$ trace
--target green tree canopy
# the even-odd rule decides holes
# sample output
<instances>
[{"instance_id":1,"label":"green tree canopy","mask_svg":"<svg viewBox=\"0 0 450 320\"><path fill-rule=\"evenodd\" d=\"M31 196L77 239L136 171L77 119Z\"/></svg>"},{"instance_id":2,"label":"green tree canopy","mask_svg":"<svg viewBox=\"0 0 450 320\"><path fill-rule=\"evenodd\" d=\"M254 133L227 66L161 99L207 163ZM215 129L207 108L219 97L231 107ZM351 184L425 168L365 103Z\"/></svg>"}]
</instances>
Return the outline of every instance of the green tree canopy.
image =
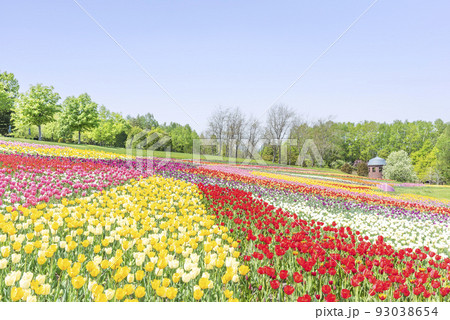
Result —
<instances>
[{"instance_id":1,"label":"green tree canopy","mask_svg":"<svg viewBox=\"0 0 450 320\"><path fill-rule=\"evenodd\" d=\"M41 126L47 123L54 121L54 115L60 111L60 106L57 104L60 99L59 93L54 92L53 86L45 86L41 84L36 85L31 87L25 94L21 94L16 107L14 110L13 118L18 124L27 125L37 125L39 132L39 140L42 140L42 133Z\"/></svg>"},{"instance_id":2,"label":"green tree canopy","mask_svg":"<svg viewBox=\"0 0 450 320\"><path fill-rule=\"evenodd\" d=\"M93 102L88 94L84 93L77 97L73 96L70 96L65 99L63 103L63 112L62 119L66 124L71 131L78 132L78 144L82 143L81 142L81 133L82 131L94 128L98 125L99 121L99 116L98 112L97 103Z\"/></svg>"},{"instance_id":3,"label":"green tree canopy","mask_svg":"<svg viewBox=\"0 0 450 320\"><path fill-rule=\"evenodd\" d=\"M437 154L437 167L443 178L447 183L450 183L450 126L448 123L443 131L443 132L438 139L436 144Z\"/></svg>"},{"instance_id":4,"label":"green tree canopy","mask_svg":"<svg viewBox=\"0 0 450 320\"><path fill-rule=\"evenodd\" d=\"M384 173L383 174L385 178L402 182L415 182L417 179L411 160L408 155L406 151L400 150L401 151L392 152L386 160L386 165L384 169Z\"/></svg>"},{"instance_id":5,"label":"green tree canopy","mask_svg":"<svg viewBox=\"0 0 450 320\"><path fill-rule=\"evenodd\" d=\"M188 125L183 126L177 123L170 123L170 125L163 127L164 131L170 136L171 141L171 145L172 151L179 152L192 152L193 148L193 143L194 139L198 139L199 137L197 133Z\"/></svg>"},{"instance_id":6,"label":"green tree canopy","mask_svg":"<svg viewBox=\"0 0 450 320\"><path fill-rule=\"evenodd\" d=\"M18 96L19 84L13 73L9 73L5 71L5 72L0 73L0 134L4 135L8 133L11 122L11 115L12 111L15 101Z\"/></svg>"},{"instance_id":7,"label":"green tree canopy","mask_svg":"<svg viewBox=\"0 0 450 320\"><path fill-rule=\"evenodd\" d=\"M135 117L131 116L127 116L127 119L131 127L138 127L142 129L151 130L160 126L158 122L151 113L147 113L144 115L139 115L139 114Z\"/></svg>"},{"instance_id":8,"label":"green tree canopy","mask_svg":"<svg viewBox=\"0 0 450 320\"><path fill-rule=\"evenodd\" d=\"M418 177L421 181L425 181L429 180L430 171L432 171L436 168L437 162L436 154L437 154L436 149L433 145L430 139L426 139L421 149L411 154L411 158L414 165L415 171Z\"/></svg>"},{"instance_id":9,"label":"green tree canopy","mask_svg":"<svg viewBox=\"0 0 450 320\"><path fill-rule=\"evenodd\" d=\"M100 106L98 110L99 116L99 123L88 135L90 139L96 143L103 145L114 146L116 145L117 137L120 133L124 135L126 140L126 135L125 131L127 130L129 126L126 120L118 113L112 112L104 106ZM123 142L120 146L124 147Z\"/></svg>"}]
</instances>

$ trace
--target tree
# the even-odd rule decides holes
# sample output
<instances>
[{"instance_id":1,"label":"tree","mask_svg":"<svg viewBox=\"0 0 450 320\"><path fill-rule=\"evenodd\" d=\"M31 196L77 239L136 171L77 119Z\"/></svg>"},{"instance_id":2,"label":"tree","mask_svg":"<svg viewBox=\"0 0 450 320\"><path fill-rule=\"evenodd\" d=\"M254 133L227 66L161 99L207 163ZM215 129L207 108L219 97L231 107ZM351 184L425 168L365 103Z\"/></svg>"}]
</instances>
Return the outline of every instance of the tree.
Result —
<instances>
[{"instance_id":1,"label":"tree","mask_svg":"<svg viewBox=\"0 0 450 320\"><path fill-rule=\"evenodd\" d=\"M141 141L139 140L141 139L136 139L136 136L141 136L143 135L139 135L143 130L143 129L137 126L134 126L133 128L132 126L128 133L127 140L126 140L128 144L127 143L126 148L134 148L136 143Z\"/></svg>"},{"instance_id":2,"label":"tree","mask_svg":"<svg viewBox=\"0 0 450 320\"><path fill-rule=\"evenodd\" d=\"M414 171L414 168L411 161L406 151L402 150L391 153L386 160L386 165L384 169L384 173L383 174L385 178L402 182L413 182L417 181L417 177Z\"/></svg>"},{"instance_id":3,"label":"tree","mask_svg":"<svg viewBox=\"0 0 450 320\"><path fill-rule=\"evenodd\" d=\"M439 172L441 173L442 177L446 183L450 183L450 124L447 124L446 127L438 139L436 144L437 154L437 167Z\"/></svg>"},{"instance_id":4,"label":"tree","mask_svg":"<svg viewBox=\"0 0 450 320\"><path fill-rule=\"evenodd\" d=\"M367 163L363 161L362 161L358 163L357 168L357 174L360 176L368 176L369 171Z\"/></svg>"},{"instance_id":5,"label":"tree","mask_svg":"<svg viewBox=\"0 0 450 320\"><path fill-rule=\"evenodd\" d=\"M338 127L335 123L331 121L331 118L326 118L324 119L320 119L316 121L310 131L310 137L313 141L316 146L319 153L326 163L329 164L337 159L340 152L340 145L339 141L342 135Z\"/></svg>"},{"instance_id":6,"label":"tree","mask_svg":"<svg viewBox=\"0 0 450 320\"><path fill-rule=\"evenodd\" d=\"M226 135L228 150L228 156L231 157L233 156L232 149L235 148L234 155L236 159L238 155L238 149L244 134L245 126L246 125L244 116L238 107L233 110L229 111L226 120Z\"/></svg>"},{"instance_id":7,"label":"tree","mask_svg":"<svg viewBox=\"0 0 450 320\"><path fill-rule=\"evenodd\" d=\"M163 127L164 130L170 137L171 146L173 151L178 152L182 152L187 153L192 152L193 148L193 143L194 139L198 139L199 138L197 134L188 124L184 126L177 123L172 123L168 126Z\"/></svg>"},{"instance_id":8,"label":"tree","mask_svg":"<svg viewBox=\"0 0 450 320\"><path fill-rule=\"evenodd\" d=\"M9 73L5 71L6 72L0 73L0 134L4 135L8 134L10 129L11 123L11 115L15 101L19 95L18 90L19 90L19 86L18 82L13 73Z\"/></svg>"},{"instance_id":9,"label":"tree","mask_svg":"<svg viewBox=\"0 0 450 320\"><path fill-rule=\"evenodd\" d=\"M248 144L247 143L246 157L252 157L257 146L260 138L262 134L261 125L261 124L258 119L251 117L248 121L245 127L247 128L246 136Z\"/></svg>"},{"instance_id":10,"label":"tree","mask_svg":"<svg viewBox=\"0 0 450 320\"><path fill-rule=\"evenodd\" d=\"M59 94L53 91L55 89L51 86L45 86L41 84L36 85L31 87L25 94L21 94L16 107L14 110L13 119L23 125L37 125L39 133L39 140L42 140L42 133L41 126L47 123L54 121L54 115L60 111L60 106L57 104L60 99Z\"/></svg>"},{"instance_id":11,"label":"tree","mask_svg":"<svg viewBox=\"0 0 450 320\"><path fill-rule=\"evenodd\" d=\"M433 145L430 139L426 139L421 149L412 153L411 158L416 174L421 181L428 181L429 173L433 171L437 164L437 149Z\"/></svg>"},{"instance_id":12,"label":"tree","mask_svg":"<svg viewBox=\"0 0 450 320\"><path fill-rule=\"evenodd\" d=\"M146 113L146 114L142 116L138 114L136 117L128 116L127 115L127 119L131 127L139 127L144 130L151 130L156 128L160 126L158 122L151 113Z\"/></svg>"},{"instance_id":13,"label":"tree","mask_svg":"<svg viewBox=\"0 0 450 320\"><path fill-rule=\"evenodd\" d=\"M350 165L351 164L345 163L344 164L340 169L342 172L349 174L352 174L353 169L352 168Z\"/></svg>"},{"instance_id":14,"label":"tree","mask_svg":"<svg viewBox=\"0 0 450 320\"><path fill-rule=\"evenodd\" d=\"M81 133L82 131L94 128L99 124L99 118L97 104L91 100L90 96L86 92L77 97L71 96L66 98L63 103L63 120L71 130L78 132L78 144L82 143L81 142Z\"/></svg>"},{"instance_id":15,"label":"tree","mask_svg":"<svg viewBox=\"0 0 450 320\"><path fill-rule=\"evenodd\" d=\"M120 134L125 137L121 139L126 141L126 133L124 132L127 128L128 124L121 114L112 112L105 107L101 105L98 109L99 117L99 124L89 133L89 137L94 141L99 144L104 145L113 146L117 144L116 138ZM120 146L124 143L119 142Z\"/></svg>"},{"instance_id":16,"label":"tree","mask_svg":"<svg viewBox=\"0 0 450 320\"><path fill-rule=\"evenodd\" d=\"M47 123L44 127L43 125L42 133L42 137L46 139L44 140L57 141L61 142L64 141L71 136L71 132L67 130L67 128L61 119L61 113L59 112L55 114L54 121Z\"/></svg>"},{"instance_id":17,"label":"tree","mask_svg":"<svg viewBox=\"0 0 450 320\"><path fill-rule=\"evenodd\" d=\"M160 127L158 127L151 130L147 133L145 145L143 145L143 149L147 151L164 151L166 147L170 146L170 136Z\"/></svg>"},{"instance_id":18,"label":"tree","mask_svg":"<svg viewBox=\"0 0 450 320\"><path fill-rule=\"evenodd\" d=\"M278 162L281 163L281 149L282 141L291 128L295 116L295 112L291 108L287 106L282 104L272 106L268 111L267 122L266 126L268 138L274 143L276 147L273 154L273 161L274 163L278 153Z\"/></svg>"},{"instance_id":19,"label":"tree","mask_svg":"<svg viewBox=\"0 0 450 320\"><path fill-rule=\"evenodd\" d=\"M228 109L222 109L222 107L220 107L215 110L209 118L208 121L208 131L209 135L214 136L215 136L218 141L219 145L218 152L219 150L219 155L222 155L222 140L224 136L226 129L226 121L228 113Z\"/></svg>"},{"instance_id":20,"label":"tree","mask_svg":"<svg viewBox=\"0 0 450 320\"><path fill-rule=\"evenodd\" d=\"M297 145L291 148L291 154L290 158L293 163L296 163L296 162L300 153L305 144L308 139L312 139L312 129L306 120L300 117L295 117L289 134L289 138L296 141ZM303 165L303 163L297 163L299 165Z\"/></svg>"}]
</instances>

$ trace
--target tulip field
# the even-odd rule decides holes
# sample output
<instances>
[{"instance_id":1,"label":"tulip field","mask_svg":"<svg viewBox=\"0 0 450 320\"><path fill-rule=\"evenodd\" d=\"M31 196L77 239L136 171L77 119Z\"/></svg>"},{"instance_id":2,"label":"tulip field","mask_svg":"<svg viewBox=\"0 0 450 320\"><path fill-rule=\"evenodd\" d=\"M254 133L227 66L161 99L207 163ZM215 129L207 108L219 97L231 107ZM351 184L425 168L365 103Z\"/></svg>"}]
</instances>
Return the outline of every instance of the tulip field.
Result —
<instances>
[{"instance_id":1,"label":"tulip field","mask_svg":"<svg viewBox=\"0 0 450 320\"><path fill-rule=\"evenodd\" d=\"M377 188L380 182L347 174L296 167L225 164L153 158L132 158L125 155L67 147L0 141L0 301L100 301L201 301L266 301L311 302L450 301L450 201L409 194L391 194ZM382 181L395 187L396 181Z\"/></svg>"}]
</instances>

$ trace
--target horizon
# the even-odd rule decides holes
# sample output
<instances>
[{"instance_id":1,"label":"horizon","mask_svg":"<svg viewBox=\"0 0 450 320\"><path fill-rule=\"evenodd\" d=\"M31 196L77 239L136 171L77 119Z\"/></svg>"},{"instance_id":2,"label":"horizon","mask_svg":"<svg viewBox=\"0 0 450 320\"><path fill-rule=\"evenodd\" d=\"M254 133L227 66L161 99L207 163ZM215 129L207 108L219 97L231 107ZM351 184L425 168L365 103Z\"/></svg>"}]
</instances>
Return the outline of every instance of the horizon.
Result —
<instances>
[{"instance_id":1,"label":"horizon","mask_svg":"<svg viewBox=\"0 0 450 320\"><path fill-rule=\"evenodd\" d=\"M73 1L57 3L49 1L33 3L18 1L3 5L0 25L5 30L4 41L10 50L0 50L0 70L14 73L21 86L20 93L37 83L52 85L62 98L86 92L100 105L125 116L152 113L159 122L188 124L199 133L205 130L207 119L204 115L219 106L241 108L245 114L257 116L271 104L374 1L351 1L318 3L264 2L229 3L197 1L193 4L149 2L145 3L96 2L78 1L88 15ZM447 109L449 100L450 46L445 40L450 24L445 15L450 7L450 3L439 1L425 4L420 1L399 1L395 3L377 1L310 69L278 102L287 104L310 121L332 117L334 122L355 122L371 121L390 123L397 121L449 121ZM98 21L169 93L192 117L187 116L91 19L88 14ZM401 13L403 18L401 24L397 18Z\"/></svg>"}]
</instances>

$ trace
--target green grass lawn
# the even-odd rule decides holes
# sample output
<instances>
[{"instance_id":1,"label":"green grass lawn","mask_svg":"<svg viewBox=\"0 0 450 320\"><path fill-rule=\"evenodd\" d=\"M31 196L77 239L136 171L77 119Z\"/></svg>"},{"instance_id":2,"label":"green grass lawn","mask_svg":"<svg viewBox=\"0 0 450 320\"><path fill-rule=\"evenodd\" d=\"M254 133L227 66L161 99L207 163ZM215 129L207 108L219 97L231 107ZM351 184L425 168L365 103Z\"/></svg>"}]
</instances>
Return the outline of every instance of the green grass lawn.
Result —
<instances>
[{"instance_id":1,"label":"green grass lawn","mask_svg":"<svg viewBox=\"0 0 450 320\"><path fill-rule=\"evenodd\" d=\"M81 145L76 144L62 143L46 141L40 141L27 139L4 137L0 137L0 139L7 141L16 141L20 142L37 144L48 145L56 145L66 147L70 147L85 150L91 150L107 152L119 154L126 154L127 152L126 148L106 147L93 145L79 144ZM169 154L163 151L153 151L150 155L150 152L147 153L144 149L141 155L140 153L139 156L150 156L162 158L168 158L182 160L193 160L193 153L186 153L172 152ZM245 161L245 159L239 158L233 158L223 157L211 155L202 155L201 158L202 160L220 163L227 162L232 162L241 163ZM245 162L252 164L258 164L253 160ZM267 165L276 165L272 162L267 162Z\"/></svg>"},{"instance_id":2,"label":"green grass lawn","mask_svg":"<svg viewBox=\"0 0 450 320\"><path fill-rule=\"evenodd\" d=\"M395 188L395 192L391 192L390 194L415 194L423 196L427 196L436 198L441 199L450 200L450 186L439 186L429 185L431 186L409 187L393 187Z\"/></svg>"}]
</instances>

